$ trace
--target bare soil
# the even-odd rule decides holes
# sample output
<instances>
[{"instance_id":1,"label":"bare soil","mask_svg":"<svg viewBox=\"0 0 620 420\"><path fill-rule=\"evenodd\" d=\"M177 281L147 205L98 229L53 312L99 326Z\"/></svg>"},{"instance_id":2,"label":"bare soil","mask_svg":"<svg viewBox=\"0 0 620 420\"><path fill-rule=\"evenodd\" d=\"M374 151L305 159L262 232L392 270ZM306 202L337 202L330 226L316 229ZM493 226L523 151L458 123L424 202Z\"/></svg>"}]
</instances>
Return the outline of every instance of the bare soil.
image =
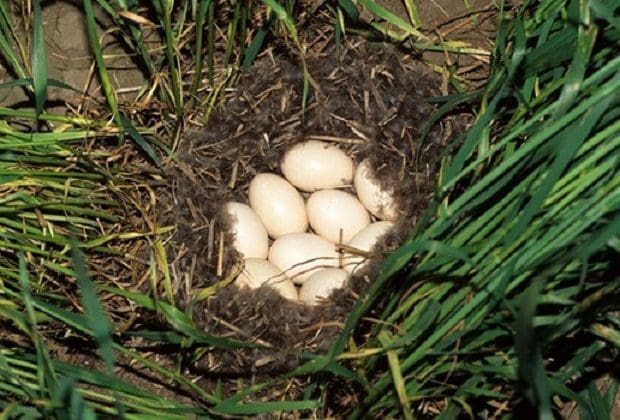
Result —
<instances>
[{"instance_id":1,"label":"bare soil","mask_svg":"<svg viewBox=\"0 0 620 420\"><path fill-rule=\"evenodd\" d=\"M45 43L49 78L67 84L75 89L75 91L51 86L48 91L47 111L62 113L69 108L75 109L84 104L83 97L84 92L97 97L102 97L86 30L86 20L81 0L62 0L60 1L44 2L42 6ZM100 38L106 57L106 62L112 76L111 82L121 101L131 100L145 81L144 76L124 47L116 32L107 30L114 27L113 22L102 10L95 8L99 32L108 34ZM30 100L21 88L10 88L0 96L0 106L19 108L29 107ZM5 80L11 77L4 63L0 62L0 80ZM16 21L16 29L18 31L29 31ZM147 29L147 42L155 35ZM23 44L25 51L29 51L30 45ZM22 41L26 42L30 39L25 35ZM27 3L21 5L24 9Z\"/></svg>"}]
</instances>

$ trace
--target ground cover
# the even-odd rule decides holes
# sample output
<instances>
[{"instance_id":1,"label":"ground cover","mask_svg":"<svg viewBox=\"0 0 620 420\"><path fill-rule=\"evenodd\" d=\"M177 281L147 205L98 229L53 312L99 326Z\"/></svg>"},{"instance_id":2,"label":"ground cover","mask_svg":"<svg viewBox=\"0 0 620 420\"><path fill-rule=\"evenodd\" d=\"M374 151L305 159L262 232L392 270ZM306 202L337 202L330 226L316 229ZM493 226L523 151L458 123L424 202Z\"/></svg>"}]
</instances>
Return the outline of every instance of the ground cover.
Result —
<instances>
[{"instance_id":1,"label":"ground cover","mask_svg":"<svg viewBox=\"0 0 620 420\"><path fill-rule=\"evenodd\" d=\"M618 131L618 2L557 2L502 4L455 2L316 3L106 2L76 3L0 2L0 38L7 93L2 114L1 231L0 405L7 416L81 418L97 414L178 417L216 415L431 417L524 415L611 418L617 387L618 316ZM223 221L218 219L218 201L240 197L252 175L263 168L273 169L287 146L311 137L337 142L355 156L371 155L385 163L385 178L396 178L409 213L369 273L318 311L286 304L268 292L249 296L230 287L228 279L234 263Z\"/></svg>"}]
</instances>

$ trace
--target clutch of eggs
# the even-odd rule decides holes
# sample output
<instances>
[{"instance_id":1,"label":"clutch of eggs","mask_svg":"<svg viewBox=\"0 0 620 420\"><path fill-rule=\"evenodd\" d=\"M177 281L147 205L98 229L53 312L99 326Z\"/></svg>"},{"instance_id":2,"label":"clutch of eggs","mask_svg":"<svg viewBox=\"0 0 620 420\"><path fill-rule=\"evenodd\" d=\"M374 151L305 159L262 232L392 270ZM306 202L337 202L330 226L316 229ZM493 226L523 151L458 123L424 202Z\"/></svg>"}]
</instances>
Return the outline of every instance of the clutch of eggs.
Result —
<instances>
[{"instance_id":1,"label":"clutch of eggs","mask_svg":"<svg viewBox=\"0 0 620 420\"><path fill-rule=\"evenodd\" d=\"M391 191L385 191L373 177L368 159L362 161L356 168L353 159L336 146L321 141L307 141L294 146L282 157L281 168L284 177L271 173L260 173L251 181L248 192L249 205L236 202L228 202L224 208L231 219L231 230L234 236L233 246L244 257L245 268L235 281L239 287L257 288L267 284L287 299L316 306L334 290L344 286L352 274L364 267L372 248L382 236L390 230L399 213ZM337 249L339 243L345 244L351 252L340 255ZM357 196L339 189L355 186ZM373 223L372 216L380 220ZM273 241L269 247L270 237Z\"/></svg>"}]
</instances>

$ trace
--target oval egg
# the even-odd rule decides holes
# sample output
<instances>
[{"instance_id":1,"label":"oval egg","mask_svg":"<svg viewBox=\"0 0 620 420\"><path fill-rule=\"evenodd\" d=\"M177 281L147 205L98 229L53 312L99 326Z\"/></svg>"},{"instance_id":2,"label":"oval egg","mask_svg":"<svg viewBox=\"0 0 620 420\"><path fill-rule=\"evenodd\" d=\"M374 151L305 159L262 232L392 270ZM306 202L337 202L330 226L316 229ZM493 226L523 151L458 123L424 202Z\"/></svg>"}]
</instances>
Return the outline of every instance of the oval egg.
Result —
<instances>
[{"instance_id":1,"label":"oval egg","mask_svg":"<svg viewBox=\"0 0 620 420\"><path fill-rule=\"evenodd\" d=\"M296 145L286 152L281 163L282 173L291 184L303 191L312 192L322 189L328 189L351 185L354 173L354 162L344 151L333 145L319 141L310 140Z\"/></svg>"},{"instance_id":2,"label":"oval egg","mask_svg":"<svg viewBox=\"0 0 620 420\"><path fill-rule=\"evenodd\" d=\"M306 232L308 226L308 222L303 198L297 190L287 181L283 178L274 174L262 173L255 176L249 187L249 204L259 217L265 226L270 237L277 238L292 233Z\"/></svg>"},{"instance_id":3,"label":"oval egg","mask_svg":"<svg viewBox=\"0 0 620 420\"><path fill-rule=\"evenodd\" d=\"M382 220L394 221L398 218L399 214L397 206L393 196L393 192L382 189L378 182L373 178L370 166L370 161L365 158L359 165L356 171L354 179L354 185L359 199L369 212L378 218Z\"/></svg>"},{"instance_id":4,"label":"oval egg","mask_svg":"<svg viewBox=\"0 0 620 420\"><path fill-rule=\"evenodd\" d=\"M261 258L266 259L268 255L268 237L267 230L258 216L248 205L237 202L228 202L225 206L225 210L232 218L231 230L235 237L233 247L246 258Z\"/></svg>"},{"instance_id":5,"label":"oval egg","mask_svg":"<svg viewBox=\"0 0 620 420\"><path fill-rule=\"evenodd\" d=\"M391 222L387 221L381 221L379 222L371 223L355 235L347 244L347 245L367 253L371 250L381 237L387 233L395 225ZM368 259L363 256L351 254L346 254L343 260L343 268L350 273L352 273L364 267Z\"/></svg>"},{"instance_id":6,"label":"oval egg","mask_svg":"<svg viewBox=\"0 0 620 420\"><path fill-rule=\"evenodd\" d=\"M246 287L252 289L256 289L266 284L276 290L279 294L288 299L293 300L298 300L298 293L297 289L289 278L277 267L264 259L252 258L244 259L245 265L242 272L235 281L237 287L242 288Z\"/></svg>"},{"instance_id":7,"label":"oval egg","mask_svg":"<svg viewBox=\"0 0 620 420\"><path fill-rule=\"evenodd\" d=\"M324 299L330 296L332 292L336 289L342 288L345 284L349 277L347 271L341 269L333 268L318 271L308 278L301 287L299 293L299 299L303 302L309 305L315 305L319 304L321 299Z\"/></svg>"},{"instance_id":8,"label":"oval egg","mask_svg":"<svg viewBox=\"0 0 620 420\"><path fill-rule=\"evenodd\" d=\"M311 275L315 272L323 268L337 267L339 263L339 255L335 248L335 245L324 238L314 234L308 233L296 233L283 236L273 242L269 252L269 261L280 269L297 284L302 284Z\"/></svg>"},{"instance_id":9,"label":"oval egg","mask_svg":"<svg viewBox=\"0 0 620 420\"><path fill-rule=\"evenodd\" d=\"M338 190L322 190L314 193L309 197L306 205L307 213L310 224L315 232L333 242L338 243L346 243L358 232L370 223L370 215L360 201L356 199L354 195ZM342 238L339 236L342 229Z\"/></svg>"}]
</instances>

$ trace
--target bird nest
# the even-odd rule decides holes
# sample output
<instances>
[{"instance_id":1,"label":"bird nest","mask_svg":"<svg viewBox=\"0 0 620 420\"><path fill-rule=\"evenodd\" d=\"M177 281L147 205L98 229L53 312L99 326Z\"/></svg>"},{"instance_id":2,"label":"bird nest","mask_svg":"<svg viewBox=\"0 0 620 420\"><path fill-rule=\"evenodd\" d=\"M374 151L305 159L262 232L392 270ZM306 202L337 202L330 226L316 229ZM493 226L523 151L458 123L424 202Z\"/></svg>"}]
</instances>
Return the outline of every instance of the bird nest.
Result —
<instances>
[{"instance_id":1,"label":"bird nest","mask_svg":"<svg viewBox=\"0 0 620 420\"><path fill-rule=\"evenodd\" d=\"M169 255L176 255L171 271L186 284L182 299L191 309L194 320L209 333L249 340L262 345L260 349L214 353L197 361L196 367L213 375L286 371L296 365L301 351L321 352L327 349L339 332L356 299L370 286L385 255L400 245L426 207L437 180L440 154L463 125L461 116L442 118L422 140L420 132L435 108L427 99L438 95L439 78L418 61L385 44L360 43L343 47L330 47L307 59L311 79L311 93L306 108L302 108L303 71L298 61L284 53L267 52L248 70L242 73L234 88L226 93L222 106L213 111L206 127L194 131L180 143L178 162L169 174L171 194L163 212L163 223L175 222L177 229L169 245ZM231 282L240 258L232 246L231 221L223 214L222 205L231 200L247 203L248 184L260 172L279 173L282 155L295 144L312 139L336 144L357 162L369 157L377 180L385 188L392 189L398 205L405 214L372 251L371 263L353 277L346 287L336 291L319 306L308 306L285 299L268 287L255 290L239 289Z\"/></svg>"}]
</instances>

